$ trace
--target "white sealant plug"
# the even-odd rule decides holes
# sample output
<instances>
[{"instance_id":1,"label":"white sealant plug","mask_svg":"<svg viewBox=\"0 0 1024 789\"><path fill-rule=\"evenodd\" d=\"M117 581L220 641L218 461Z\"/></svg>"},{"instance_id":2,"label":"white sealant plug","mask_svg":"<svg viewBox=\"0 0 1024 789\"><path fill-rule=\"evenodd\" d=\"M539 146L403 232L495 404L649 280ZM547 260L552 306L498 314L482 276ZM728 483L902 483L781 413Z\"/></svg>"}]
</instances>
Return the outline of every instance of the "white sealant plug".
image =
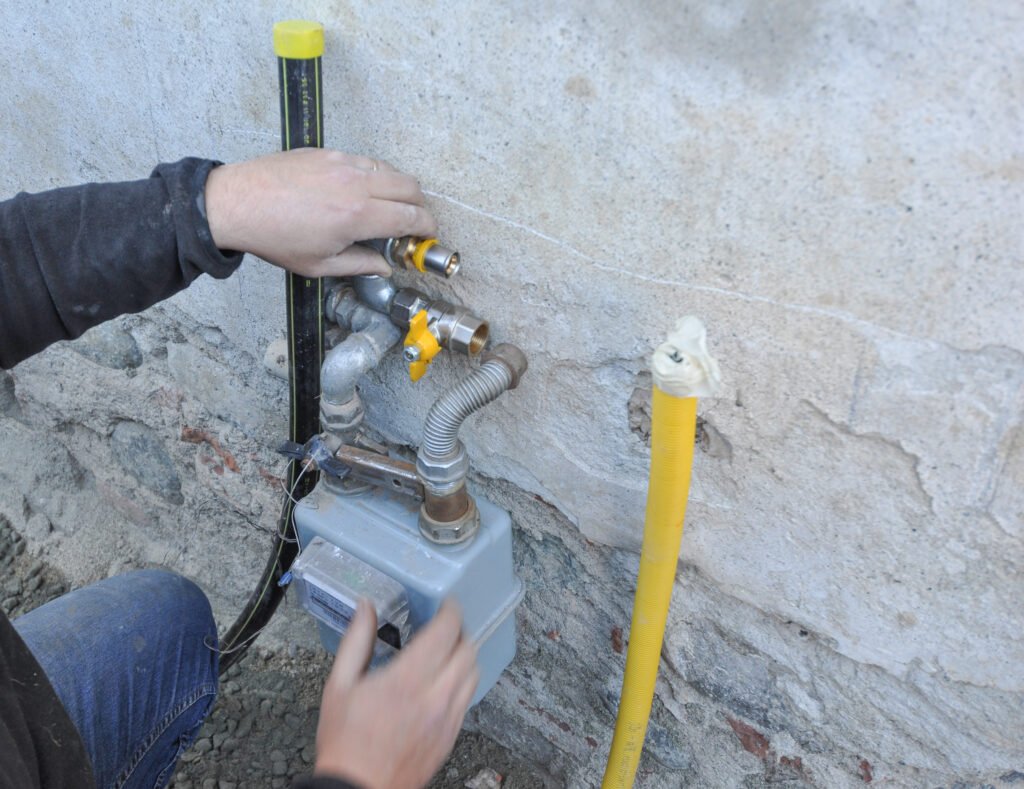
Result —
<instances>
[{"instance_id":1,"label":"white sealant plug","mask_svg":"<svg viewBox=\"0 0 1024 789\"><path fill-rule=\"evenodd\" d=\"M670 332L665 342L658 346L652 357L651 368L655 385L667 394L677 397L712 397L719 389L721 378L718 362L708 353L705 327L702 321L693 315L678 319L674 330Z\"/></svg>"}]
</instances>

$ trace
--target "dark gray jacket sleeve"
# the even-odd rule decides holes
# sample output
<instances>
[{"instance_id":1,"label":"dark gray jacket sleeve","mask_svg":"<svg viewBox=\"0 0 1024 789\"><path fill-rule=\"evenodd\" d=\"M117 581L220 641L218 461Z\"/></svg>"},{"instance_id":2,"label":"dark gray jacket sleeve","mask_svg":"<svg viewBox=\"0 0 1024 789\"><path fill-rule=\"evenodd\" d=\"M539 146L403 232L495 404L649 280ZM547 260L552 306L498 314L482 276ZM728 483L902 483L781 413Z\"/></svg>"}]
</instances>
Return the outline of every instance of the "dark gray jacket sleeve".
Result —
<instances>
[{"instance_id":1,"label":"dark gray jacket sleeve","mask_svg":"<svg viewBox=\"0 0 1024 789\"><path fill-rule=\"evenodd\" d=\"M138 312L182 290L203 272L220 279L232 273L241 262L242 254L221 252L213 243L203 201L206 178L216 162L188 157L173 164L159 164L149 179L124 183L90 184L34 194L23 193L0 204L0 368L9 368L57 340L74 339L95 325L123 313Z\"/></svg>"}]
</instances>

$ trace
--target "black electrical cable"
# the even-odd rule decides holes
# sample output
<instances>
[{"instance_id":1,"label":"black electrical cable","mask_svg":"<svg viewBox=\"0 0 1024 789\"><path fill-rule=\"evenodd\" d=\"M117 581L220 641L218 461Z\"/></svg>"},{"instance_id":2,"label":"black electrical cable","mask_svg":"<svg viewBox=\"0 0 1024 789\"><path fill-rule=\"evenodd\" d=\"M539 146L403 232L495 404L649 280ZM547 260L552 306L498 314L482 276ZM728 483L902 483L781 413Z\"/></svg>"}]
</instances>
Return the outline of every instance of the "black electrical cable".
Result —
<instances>
[{"instance_id":1,"label":"black electrical cable","mask_svg":"<svg viewBox=\"0 0 1024 789\"><path fill-rule=\"evenodd\" d=\"M320 370L324 357L323 326L323 281L288 273L287 278L287 314L289 347L290 441L302 445L319 431ZM290 567L299 550L292 514L295 501L311 492L319 476L313 468L302 471L299 461L292 460L287 468L287 495L283 502L271 551L260 579L243 610L220 642L220 673L224 672L242 656L271 618L284 595L280 580ZM305 147L323 147L323 122L321 72L321 57L281 57L282 51L277 48L283 150ZM279 44L275 27L275 47Z\"/></svg>"}]
</instances>

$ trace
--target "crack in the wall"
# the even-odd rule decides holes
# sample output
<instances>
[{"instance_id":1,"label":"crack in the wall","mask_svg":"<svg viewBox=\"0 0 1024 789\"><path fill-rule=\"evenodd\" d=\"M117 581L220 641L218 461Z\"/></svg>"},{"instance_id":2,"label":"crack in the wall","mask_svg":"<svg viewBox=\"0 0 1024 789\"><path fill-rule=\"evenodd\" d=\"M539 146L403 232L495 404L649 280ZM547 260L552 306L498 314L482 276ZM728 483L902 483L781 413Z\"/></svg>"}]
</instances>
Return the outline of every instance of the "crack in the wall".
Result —
<instances>
[{"instance_id":1,"label":"crack in the wall","mask_svg":"<svg viewBox=\"0 0 1024 789\"><path fill-rule=\"evenodd\" d=\"M857 410L862 393L865 357L865 349L862 348L858 355L857 366L854 375L851 390L850 403L847 418L847 425L853 425L857 415Z\"/></svg>"},{"instance_id":2,"label":"crack in the wall","mask_svg":"<svg viewBox=\"0 0 1024 789\"><path fill-rule=\"evenodd\" d=\"M859 317L848 312L809 305L779 301L771 298L713 286L696 284L682 280L653 277L606 263L582 251L568 242L512 219L471 205L449 195L424 189L425 194L442 200L472 213L513 228L520 230L557 247L575 257L583 260L598 270L627 277L649 284L674 287L695 292L706 293L755 304L764 304L792 312L816 316L838 321L858 329L868 338L877 339L879 335L952 348L953 346L935 339L918 337Z\"/></svg>"},{"instance_id":3,"label":"crack in the wall","mask_svg":"<svg viewBox=\"0 0 1024 789\"><path fill-rule=\"evenodd\" d=\"M150 64L150 58L142 57L143 67L148 94L146 101L149 124L155 162L163 161L160 154L160 135L156 119L154 96L155 85ZM142 38L142 31L139 26L135 26L135 41L139 51L145 52L147 48Z\"/></svg>"},{"instance_id":4,"label":"crack in the wall","mask_svg":"<svg viewBox=\"0 0 1024 789\"><path fill-rule=\"evenodd\" d=\"M1014 450L1014 436L1020 431L1022 423L1020 417L1024 409L1024 382L1018 390L1015 401L1003 410L996 421L995 428L995 435L982 459L982 465L990 470L978 494L977 501L979 507L985 511L990 512L997 492L999 481ZM1021 355L1021 369L1024 370L1024 355Z\"/></svg>"},{"instance_id":5,"label":"crack in the wall","mask_svg":"<svg viewBox=\"0 0 1024 789\"><path fill-rule=\"evenodd\" d=\"M840 434L851 438L876 442L896 450L910 461L910 466L913 470L915 482L919 492L929 511L933 516L937 514L934 498L928 491L922 478L921 467L923 460L921 456L907 449L900 440L873 431L857 432L850 425L836 420L812 401L804 398L798 401L806 406L819 418Z\"/></svg>"},{"instance_id":6,"label":"crack in the wall","mask_svg":"<svg viewBox=\"0 0 1024 789\"><path fill-rule=\"evenodd\" d=\"M996 488L1013 453L1009 441L1024 404L1024 354L1006 345L986 344L975 350L966 351L900 342L875 343L876 358L867 370L862 359L858 361L858 381L852 396L849 426L859 435L875 433L897 440L903 449L921 458L915 470L932 499L931 510L947 522L970 513L993 512ZM1010 511L1017 508L1011 498L1004 501Z\"/></svg>"},{"instance_id":7,"label":"crack in the wall","mask_svg":"<svg viewBox=\"0 0 1024 789\"><path fill-rule=\"evenodd\" d=\"M640 491L646 490L646 484L643 480L635 481L621 475L613 475L595 468L579 457L557 437L553 434L548 434L547 439L559 452L566 460L578 469L604 484L627 490Z\"/></svg>"}]
</instances>

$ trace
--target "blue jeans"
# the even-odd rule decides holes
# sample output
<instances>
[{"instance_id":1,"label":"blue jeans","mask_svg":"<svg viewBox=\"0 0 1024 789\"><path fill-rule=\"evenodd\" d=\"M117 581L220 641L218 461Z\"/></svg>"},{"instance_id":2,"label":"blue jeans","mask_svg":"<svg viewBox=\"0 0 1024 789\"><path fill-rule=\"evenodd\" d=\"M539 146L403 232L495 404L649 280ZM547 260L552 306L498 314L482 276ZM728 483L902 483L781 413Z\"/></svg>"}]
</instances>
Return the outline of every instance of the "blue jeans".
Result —
<instances>
[{"instance_id":1,"label":"blue jeans","mask_svg":"<svg viewBox=\"0 0 1024 789\"><path fill-rule=\"evenodd\" d=\"M150 569L112 577L60 597L17 619L13 624L42 667L85 743L98 788L159 789L170 781L178 758L194 740L216 697L218 676L217 634L209 602L196 584L172 572Z\"/></svg>"}]
</instances>

